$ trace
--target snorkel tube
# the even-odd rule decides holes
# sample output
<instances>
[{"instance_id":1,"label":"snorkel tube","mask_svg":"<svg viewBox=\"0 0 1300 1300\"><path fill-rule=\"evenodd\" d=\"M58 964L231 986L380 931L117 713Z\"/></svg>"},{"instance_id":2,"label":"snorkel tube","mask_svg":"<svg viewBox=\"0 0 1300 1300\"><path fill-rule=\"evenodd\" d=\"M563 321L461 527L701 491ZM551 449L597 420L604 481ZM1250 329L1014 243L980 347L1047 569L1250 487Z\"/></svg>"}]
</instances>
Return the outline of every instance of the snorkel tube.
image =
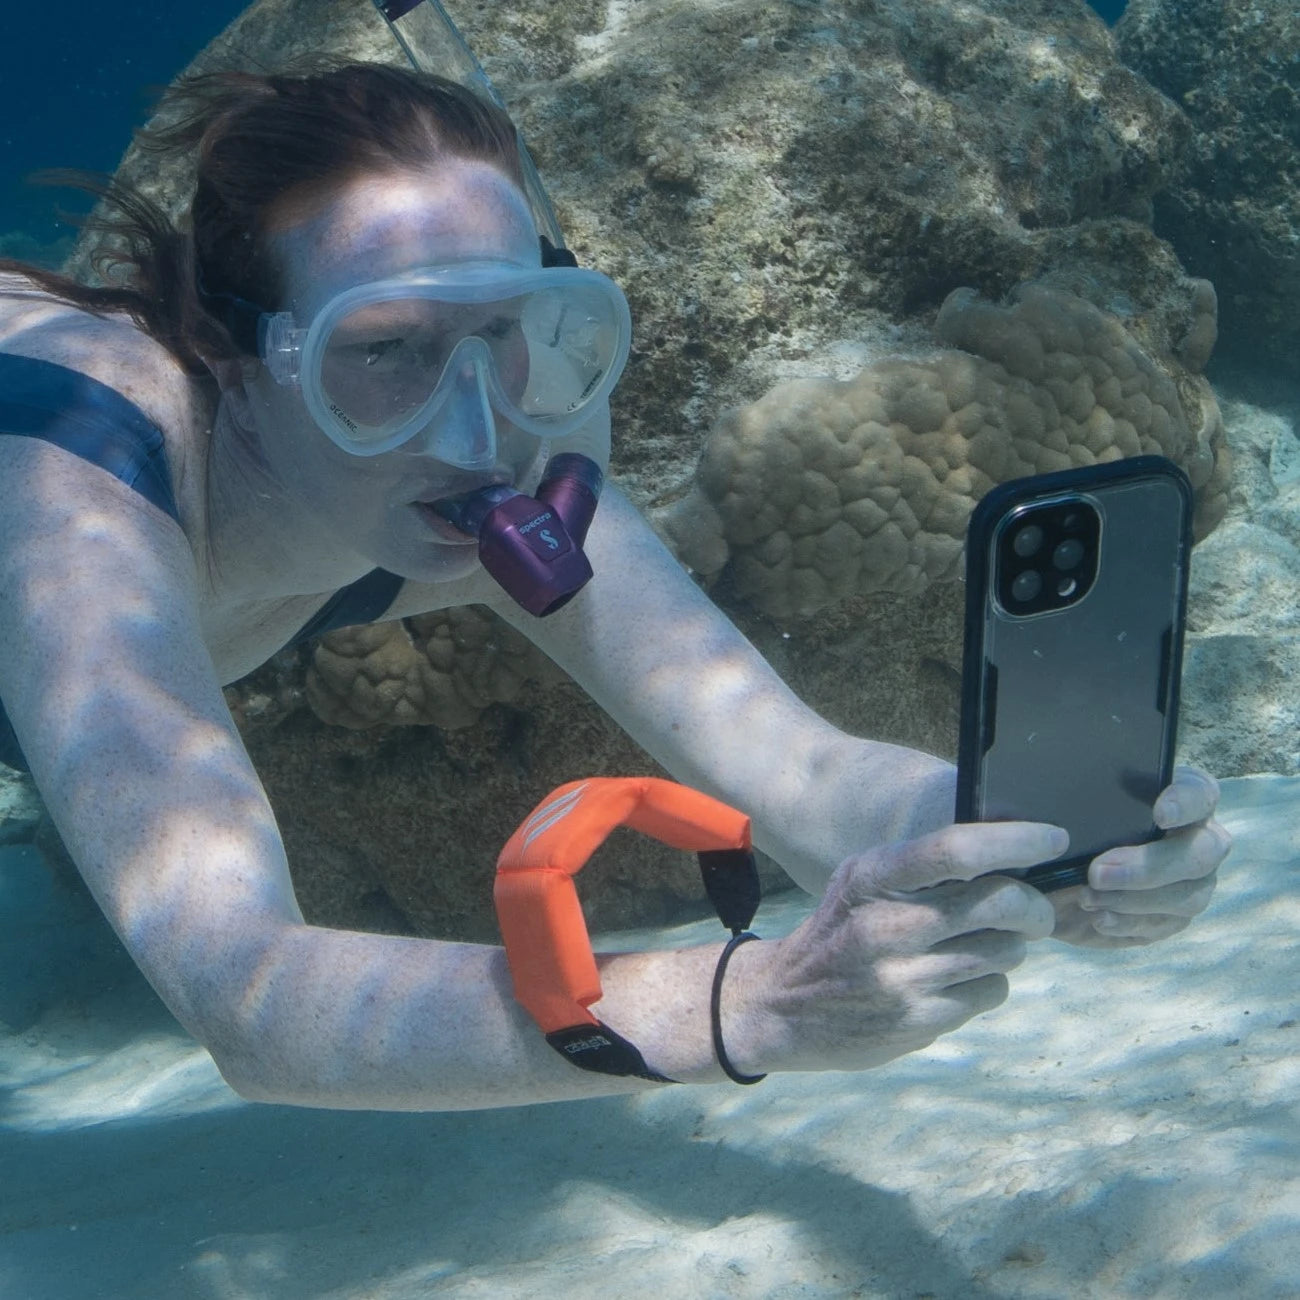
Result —
<instances>
[{"instance_id":1,"label":"snorkel tube","mask_svg":"<svg viewBox=\"0 0 1300 1300\"><path fill-rule=\"evenodd\" d=\"M479 558L485 569L522 608L539 617L552 613L570 600L593 575L582 547L599 498L610 451L607 407L554 447L533 497L505 485L496 485L438 505L438 511L456 527L479 540ZM473 90L505 112L507 108L439 0L373 0L376 7L415 70L440 75ZM521 136L517 132L518 150L526 194L539 235L544 266L576 266L576 260L566 247L553 208Z\"/></svg>"},{"instance_id":2,"label":"snorkel tube","mask_svg":"<svg viewBox=\"0 0 1300 1300\"><path fill-rule=\"evenodd\" d=\"M374 0L375 5L415 71L441 76L475 92L508 115L507 106L439 0ZM567 249L552 205L521 135L516 131L519 159L525 183L525 192L545 250L547 243L558 258L552 265L572 265L576 263Z\"/></svg>"}]
</instances>

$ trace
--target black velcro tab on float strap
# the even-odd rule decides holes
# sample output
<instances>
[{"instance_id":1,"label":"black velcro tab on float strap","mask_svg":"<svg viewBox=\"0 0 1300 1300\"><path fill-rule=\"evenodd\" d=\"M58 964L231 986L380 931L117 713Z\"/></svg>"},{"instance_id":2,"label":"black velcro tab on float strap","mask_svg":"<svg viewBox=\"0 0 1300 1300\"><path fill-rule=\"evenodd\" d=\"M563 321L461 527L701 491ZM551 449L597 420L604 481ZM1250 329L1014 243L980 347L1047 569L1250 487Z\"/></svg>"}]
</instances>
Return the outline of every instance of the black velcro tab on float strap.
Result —
<instances>
[{"instance_id":1,"label":"black velcro tab on float strap","mask_svg":"<svg viewBox=\"0 0 1300 1300\"><path fill-rule=\"evenodd\" d=\"M761 901L761 887L753 852L745 849L725 849L721 850L705 850L698 853L704 887L722 922L734 935L748 929Z\"/></svg>"},{"instance_id":2,"label":"black velcro tab on float strap","mask_svg":"<svg viewBox=\"0 0 1300 1300\"><path fill-rule=\"evenodd\" d=\"M595 1025L581 1024L558 1030L546 1035L547 1042L572 1064L589 1071L611 1075L637 1077L653 1082L671 1083L675 1081L651 1069L635 1046L600 1021Z\"/></svg>"}]
</instances>

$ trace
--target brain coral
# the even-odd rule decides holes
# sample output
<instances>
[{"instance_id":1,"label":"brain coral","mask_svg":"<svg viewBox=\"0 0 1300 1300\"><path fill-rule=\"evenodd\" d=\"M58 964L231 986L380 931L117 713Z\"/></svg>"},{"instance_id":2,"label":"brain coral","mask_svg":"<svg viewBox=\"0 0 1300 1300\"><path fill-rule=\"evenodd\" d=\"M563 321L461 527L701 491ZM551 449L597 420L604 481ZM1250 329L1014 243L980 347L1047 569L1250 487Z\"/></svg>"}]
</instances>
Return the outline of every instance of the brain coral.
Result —
<instances>
[{"instance_id":1,"label":"brain coral","mask_svg":"<svg viewBox=\"0 0 1300 1300\"><path fill-rule=\"evenodd\" d=\"M513 702L528 680L552 680L560 674L523 636L487 611L466 607L375 625L346 628L325 637L317 648L306 679L306 698L321 719L356 729L379 724L435 724L445 729L470 726L489 704Z\"/></svg>"},{"instance_id":2,"label":"brain coral","mask_svg":"<svg viewBox=\"0 0 1300 1300\"><path fill-rule=\"evenodd\" d=\"M1015 477L1150 453L1166 455L1186 469L1197 492L1197 535L1210 531L1225 509L1228 468L1217 405L1204 382L1182 371L1183 398L1175 381L1138 346L1119 321L1062 289L1027 285L1009 307L983 301L971 290L956 290L944 303L935 328L940 340L956 348L919 361L886 360L868 367L854 380L806 379L782 383L753 404L723 417L710 437L689 492L655 520L686 563L708 578L728 564L738 595L774 617L803 616L847 596L882 591L913 593L957 574L966 522L975 501L994 484ZM1201 333L1213 300L1206 285L1193 306Z\"/></svg>"}]
</instances>

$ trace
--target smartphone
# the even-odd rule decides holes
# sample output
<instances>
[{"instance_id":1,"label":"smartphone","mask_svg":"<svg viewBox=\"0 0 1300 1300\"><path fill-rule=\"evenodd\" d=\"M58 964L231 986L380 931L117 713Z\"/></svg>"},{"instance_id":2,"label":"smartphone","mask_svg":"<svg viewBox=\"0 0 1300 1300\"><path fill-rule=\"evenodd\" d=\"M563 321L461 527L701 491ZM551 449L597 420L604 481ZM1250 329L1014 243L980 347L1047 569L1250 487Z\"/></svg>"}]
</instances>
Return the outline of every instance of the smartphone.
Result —
<instances>
[{"instance_id":1,"label":"smartphone","mask_svg":"<svg viewBox=\"0 0 1300 1300\"><path fill-rule=\"evenodd\" d=\"M1029 820L1060 825L1071 835L1066 857L1016 874L1045 892L1085 883L1089 861L1107 848L1159 839L1151 805L1172 778L1191 542L1192 492L1185 473L1161 456L1142 457L1017 480L996 487L979 502L969 522L966 555L966 609L956 817L958 821Z\"/></svg>"}]
</instances>

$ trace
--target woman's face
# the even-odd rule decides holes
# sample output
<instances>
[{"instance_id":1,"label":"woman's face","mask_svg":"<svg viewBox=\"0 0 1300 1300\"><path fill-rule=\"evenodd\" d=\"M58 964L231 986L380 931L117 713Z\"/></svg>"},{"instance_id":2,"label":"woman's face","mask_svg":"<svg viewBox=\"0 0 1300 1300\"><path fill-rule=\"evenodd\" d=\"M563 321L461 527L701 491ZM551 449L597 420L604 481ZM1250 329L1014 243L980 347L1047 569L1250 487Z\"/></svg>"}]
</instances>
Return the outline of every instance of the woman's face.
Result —
<instances>
[{"instance_id":1,"label":"woman's face","mask_svg":"<svg viewBox=\"0 0 1300 1300\"><path fill-rule=\"evenodd\" d=\"M477 566L477 543L434 513L429 503L493 483L521 484L535 468L540 443L496 417L488 429L469 385L460 385L435 422L392 451L360 457L335 444L312 419L297 385L279 386L261 366L247 388L265 459L281 487L324 524L337 541L374 564L418 581L435 582L464 577ZM496 168L480 163L450 158L431 171L369 175L344 183L308 214L286 222L273 242L282 259L288 300L282 305L302 328L340 292L420 268L481 260L536 266L540 262L537 235L523 193ZM500 369L510 361L485 329L485 341Z\"/></svg>"}]
</instances>

